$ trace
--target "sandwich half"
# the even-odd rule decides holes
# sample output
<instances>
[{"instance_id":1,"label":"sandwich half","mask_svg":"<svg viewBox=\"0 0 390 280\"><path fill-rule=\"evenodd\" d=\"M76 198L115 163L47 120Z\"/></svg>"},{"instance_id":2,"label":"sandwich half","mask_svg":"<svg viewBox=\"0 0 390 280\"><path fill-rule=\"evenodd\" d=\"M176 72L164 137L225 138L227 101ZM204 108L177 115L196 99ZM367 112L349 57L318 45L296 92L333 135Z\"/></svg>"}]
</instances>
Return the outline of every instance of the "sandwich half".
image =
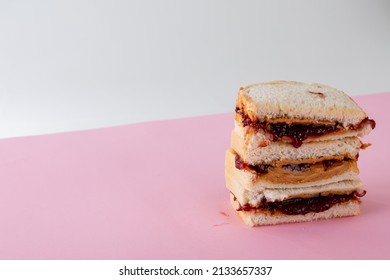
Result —
<instances>
[{"instance_id":1,"label":"sandwich half","mask_svg":"<svg viewBox=\"0 0 390 280\"><path fill-rule=\"evenodd\" d=\"M360 137L368 134L375 126L375 122L367 117L366 113L347 95L343 92L325 85L283 81L275 81L266 83L260 83L241 88L238 93L234 120L235 126L231 135L231 148L226 152L225 163L226 184L231 194L231 204L245 223L252 226L323 219L356 215L360 213L360 197L364 196L365 191L358 175L357 161L360 150L369 146L361 142Z\"/></svg>"}]
</instances>

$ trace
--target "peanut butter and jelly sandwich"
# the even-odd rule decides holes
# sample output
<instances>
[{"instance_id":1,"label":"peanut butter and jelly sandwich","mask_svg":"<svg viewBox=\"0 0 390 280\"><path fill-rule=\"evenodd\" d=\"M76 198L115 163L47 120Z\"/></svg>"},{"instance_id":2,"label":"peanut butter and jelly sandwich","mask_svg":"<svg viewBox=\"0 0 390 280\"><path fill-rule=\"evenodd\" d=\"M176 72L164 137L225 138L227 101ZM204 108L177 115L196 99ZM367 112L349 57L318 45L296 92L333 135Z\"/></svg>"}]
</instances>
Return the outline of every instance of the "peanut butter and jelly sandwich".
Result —
<instances>
[{"instance_id":1,"label":"peanut butter and jelly sandwich","mask_svg":"<svg viewBox=\"0 0 390 280\"><path fill-rule=\"evenodd\" d=\"M358 215L360 211L360 198L366 194L359 176L357 162L359 151L369 145L362 143L360 138L369 133L375 128L375 121L368 118L365 112L344 92L325 85L285 81L273 81L240 88L237 99L234 120L235 126L231 134L231 148L226 151L225 164L225 172L226 184L231 194L231 204L247 225L255 226L306 221Z\"/></svg>"}]
</instances>

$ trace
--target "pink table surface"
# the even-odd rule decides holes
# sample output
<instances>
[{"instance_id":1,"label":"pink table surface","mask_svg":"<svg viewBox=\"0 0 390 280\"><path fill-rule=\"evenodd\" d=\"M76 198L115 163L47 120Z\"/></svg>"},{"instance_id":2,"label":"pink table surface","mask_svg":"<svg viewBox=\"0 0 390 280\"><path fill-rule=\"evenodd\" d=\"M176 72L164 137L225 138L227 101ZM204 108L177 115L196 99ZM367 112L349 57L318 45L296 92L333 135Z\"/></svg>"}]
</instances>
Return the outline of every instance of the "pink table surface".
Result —
<instances>
[{"instance_id":1,"label":"pink table surface","mask_svg":"<svg viewBox=\"0 0 390 280\"><path fill-rule=\"evenodd\" d=\"M363 201L361 215L357 217L255 228L245 226L231 208L229 202L229 193L225 187L224 174L224 152L229 146L229 137L233 124L232 114L227 114L147 123L95 130L0 140L0 259L390 259L390 188L387 178L390 171L388 163L390 153L387 145L390 127L387 111L390 103L390 93L354 98L377 123L377 128L365 140L375 145L362 152L359 159L362 179L368 192Z\"/></svg>"}]
</instances>

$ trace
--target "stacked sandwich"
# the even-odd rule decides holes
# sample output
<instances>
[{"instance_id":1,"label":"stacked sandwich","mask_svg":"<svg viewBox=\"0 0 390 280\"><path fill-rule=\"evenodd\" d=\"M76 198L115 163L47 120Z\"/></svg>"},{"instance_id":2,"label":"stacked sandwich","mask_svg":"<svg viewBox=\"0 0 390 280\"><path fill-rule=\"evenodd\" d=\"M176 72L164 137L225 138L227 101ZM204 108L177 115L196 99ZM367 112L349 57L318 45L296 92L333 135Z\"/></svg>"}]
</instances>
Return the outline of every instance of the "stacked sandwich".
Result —
<instances>
[{"instance_id":1,"label":"stacked sandwich","mask_svg":"<svg viewBox=\"0 0 390 280\"><path fill-rule=\"evenodd\" d=\"M375 122L367 117L365 112L348 96L343 92L325 85L283 81L275 81L251 85L240 89L236 103L235 124L231 137L231 148L226 152L225 165L226 184L231 193L231 204L246 224L253 226L306 221L356 215L360 214L360 199L366 193L358 176L357 161L360 149L367 147L359 138L369 133L375 126Z\"/></svg>"}]
</instances>

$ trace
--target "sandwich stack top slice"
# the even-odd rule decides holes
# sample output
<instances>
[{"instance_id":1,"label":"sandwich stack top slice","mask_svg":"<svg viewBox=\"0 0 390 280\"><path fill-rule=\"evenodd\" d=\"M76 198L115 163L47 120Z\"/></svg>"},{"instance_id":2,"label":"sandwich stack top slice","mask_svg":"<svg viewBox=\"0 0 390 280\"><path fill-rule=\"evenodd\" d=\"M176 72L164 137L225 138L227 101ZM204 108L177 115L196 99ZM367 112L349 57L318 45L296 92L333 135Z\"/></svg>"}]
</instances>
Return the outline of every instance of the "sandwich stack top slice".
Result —
<instances>
[{"instance_id":1,"label":"sandwich stack top slice","mask_svg":"<svg viewBox=\"0 0 390 280\"><path fill-rule=\"evenodd\" d=\"M365 192L358 176L357 158L361 149L366 147L359 138L369 133L375 126L375 122L367 117L366 113L344 92L325 85L283 81L264 82L240 88L236 104L235 125L231 137L231 148L226 152L225 165L226 184L232 195L232 204L246 223L253 225L270 224L328 218L332 217L356 215L360 212L359 199Z\"/></svg>"},{"instance_id":2,"label":"sandwich stack top slice","mask_svg":"<svg viewBox=\"0 0 390 280\"><path fill-rule=\"evenodd\" d=\"M236 105L244 111L251 121L258 121L267 120L271 122L287 122L329 124L334 124L341 128L350 129L360 124L367 116L365 112L344 92L328 86L315 83L307 84L299 82L283 81L273 81L271 82L259 83L240 88Z\"/></svg>"},{"instance_id":3,"label":"sandwich stack top slice","mask_svg":"<svg viewBox=\"0 0 390 280\"><path fill-rule=\"evenodd\" d=\"M303 159L311 158L315 161L319 158L324 159L343 155L352 158L357 156L357 151L363 146L359 138L368 134L375 126L375 122L367 117L366 113L347 95L341 91L324 85L282 81L275 81L266 83L260 83L241 88L238 94L235 117L235 127L232 133L232 146L243 158L247 162L252 164L279 161L290 162L299 161ZM302 147L304 143L310 144Z\"/></svg>"}]
</instances>

